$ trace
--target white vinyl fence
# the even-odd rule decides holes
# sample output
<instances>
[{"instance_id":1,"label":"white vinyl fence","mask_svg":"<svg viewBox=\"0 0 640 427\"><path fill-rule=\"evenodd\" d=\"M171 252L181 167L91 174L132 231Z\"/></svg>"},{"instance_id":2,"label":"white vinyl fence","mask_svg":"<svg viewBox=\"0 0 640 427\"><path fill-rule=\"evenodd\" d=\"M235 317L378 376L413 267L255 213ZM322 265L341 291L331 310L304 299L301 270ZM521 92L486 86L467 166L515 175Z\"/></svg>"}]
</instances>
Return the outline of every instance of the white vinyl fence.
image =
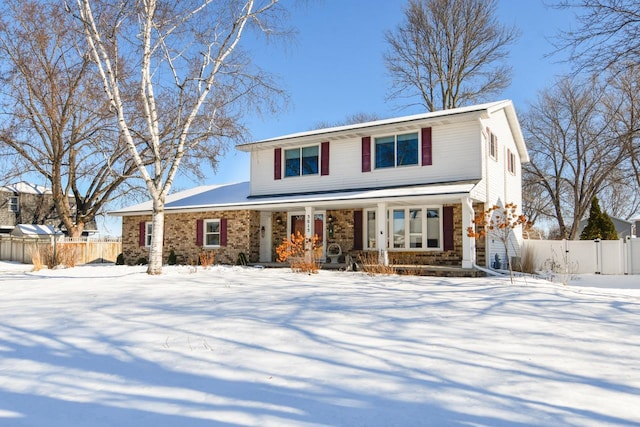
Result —
<instances>
[{"instance_id":1,"label":"white vinyl fence","mask_svg":"<svg viewBox=\"0 0 640 427\"><path fill-rule=\"evenodd\" d=\"M67 249L73 251L74 256L77 265L84 264L104 262L110 263L115 262L118 255L122 250L121 238L91 238L83 237L79 238L57 237L49 236L42 238L2 235L0 238L0 260L11 261L16 261L28 264L32 264L32 255L35 250L54 249L61 251Z\"/></svg>"},{"instance_id":2,"label":"white vinyl fence","mask_svg":"<svg viewBox=\"0 0 640 427\"><path fill-rule=\"evenodd\" d=\"M628 239L596 241L566 240L553 241L549 240L524 240L522 249L521 258L524 260L531 256L534 267L537 271L552 271L558 273L578 274L583 273L610 274L640 274L640 238L628 238Z\"/></svg>"}]
</instances>

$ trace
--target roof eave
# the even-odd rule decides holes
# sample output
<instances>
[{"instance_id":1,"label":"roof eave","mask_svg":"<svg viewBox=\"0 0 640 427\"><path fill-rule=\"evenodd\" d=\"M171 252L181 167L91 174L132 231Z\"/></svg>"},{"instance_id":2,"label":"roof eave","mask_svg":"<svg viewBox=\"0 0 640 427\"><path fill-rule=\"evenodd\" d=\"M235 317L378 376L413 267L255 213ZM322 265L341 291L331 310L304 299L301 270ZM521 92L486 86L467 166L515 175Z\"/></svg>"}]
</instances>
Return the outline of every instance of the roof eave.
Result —
<instances>
[{"instance_id":1,"label":"roof eave","mask_svg":"<svg viewBox=\"0 0 640 427\"><path fill-rule=\"evenodd\" d=\"M477 117L485 118L493 108L510 104L512 101L500 101L492 103L482 104L476 106L464 107L451 110L445 110L414 115L391 119L378 120L376 121L343 126L321 129L306 132L302 132L236 145L237 150L249 152L258 147L268 147L285 143L294 144L331 136L332 138L366 136L370 134L373 129L380 129L406 126L410 124L420 124L424 125L433 124L451 119L456 120L462 120L466 115L471 121Z\"/></svg>"}]
</instances>

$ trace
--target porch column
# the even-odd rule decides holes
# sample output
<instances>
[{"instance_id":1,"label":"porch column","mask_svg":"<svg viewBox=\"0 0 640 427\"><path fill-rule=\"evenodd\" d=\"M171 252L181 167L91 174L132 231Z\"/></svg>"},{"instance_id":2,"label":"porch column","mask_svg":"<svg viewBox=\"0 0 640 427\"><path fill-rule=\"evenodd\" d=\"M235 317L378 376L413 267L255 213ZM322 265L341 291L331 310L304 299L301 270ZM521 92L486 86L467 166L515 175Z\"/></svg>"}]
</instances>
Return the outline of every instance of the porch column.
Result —
<instances>
[{"instance_id":1,"label":"porch column","mask_svg":"<svg viewBox=\"0 0 640 427\"><path fill-rule=\"evenodd\" d=\"M387 219L387 202L380 202L377 206L377 213L376 213L378 233L377 236L377 246L379 253L379 264L386 266L390 265L389 264L388 252L387 243L388 239L387 232L388 234Z\"/></svg>"},{"instance_id":2,"label":"porch column","mask_svg":"<svg viewBox=\"0 0 640 427\"><path fill-rule=\"evenodd\" d=\"M305 262L313 262L313 244L312 244L314 233L314 207L305 207Z\"/></svg>"},{"instance_id":3,"label":"porch column","mask_svg":"<svg viewBox=\"0 0 640 427\"><path fill-rule=\"evenodd\" d=\"M473 268L473 266L476 262L476 243L475 238L469 237L467 235L467 231L468 227L474 227L473 220L475 214L470 197L463 197L461 201L462 207L462 268Z\"/></svg>"}]
</instances>

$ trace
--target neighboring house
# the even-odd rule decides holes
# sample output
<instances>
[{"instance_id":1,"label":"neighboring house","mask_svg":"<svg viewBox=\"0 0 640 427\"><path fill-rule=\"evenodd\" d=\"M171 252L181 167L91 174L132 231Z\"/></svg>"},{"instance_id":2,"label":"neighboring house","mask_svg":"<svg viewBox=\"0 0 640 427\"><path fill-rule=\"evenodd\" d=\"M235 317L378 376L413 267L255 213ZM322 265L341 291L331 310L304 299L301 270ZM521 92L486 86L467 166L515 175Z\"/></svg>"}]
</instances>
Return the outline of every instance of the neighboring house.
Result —
<instances>
[{"instance_id":1,"label":"neighboring house","mask_svg":"<svg viewBox=\"0 0 640 427\"><path fill-rule=\"evenodd\" d=\"M476 242L466 234L475 214L495 204L521 203L521 163L529 160L519 123L511 100L462 108L305 132L239 145L237 149L251 154L250 182L200 187L171 195L165 205L165 258L172 249L184 261L194 260L203 249L215 251L217 262L234 263L241 251L252 262L271 262L276 260L275 248L293 232L319 236L324 258L329 245L337 244L343 254L357 255L369 251L395 264L445 265L472 268L476 264L487 266L495 254L504 252L498 241ZM146 256L151 239L151 201L110 213L123 218L123 253L127 264ZM516 229L515 238L521 239L521 231Z\"/></svg>"},{"instance_id":2,"label":"neighboring house","mask_svg":"<svg viewBox=\"0 0 640 427\"><path fill-rule=\"evenodd\" d=\"M5 186L0 186L0 234L6 234L10 233L20 224L30 224L49 225L54 227L61 228L62 224L58 217L53 203L53 199L51 190L45 187L25 182L18 183ZM98 231L94 220L85 227L85 232L82 234L88 234ZM70 198L70 204L73 212L74 207L72 198Z\"/></svg>"},{"instance_id":3,"label":"neighboring house","mask_svg":"<svg viewBox=\"0 0 640 427\"><path fill-rule=\"evenodd\" d=\"M635 232L636 228L634 223L635 222L609 216L613 223L617 232L619 238L624 239L628 237L635 237ZM580 221L579 229L577 234L579 237L586 226L588 222L588 218L587 218Z\"/></svg>"}]
</instances>

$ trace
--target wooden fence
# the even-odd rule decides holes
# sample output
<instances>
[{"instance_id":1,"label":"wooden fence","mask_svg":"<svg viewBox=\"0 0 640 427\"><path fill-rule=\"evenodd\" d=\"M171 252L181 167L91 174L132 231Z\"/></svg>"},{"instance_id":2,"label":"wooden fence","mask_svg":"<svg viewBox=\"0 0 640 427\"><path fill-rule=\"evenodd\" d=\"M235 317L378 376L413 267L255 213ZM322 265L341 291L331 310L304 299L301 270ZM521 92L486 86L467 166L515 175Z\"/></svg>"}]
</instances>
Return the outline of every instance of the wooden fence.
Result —
<instances>
[{"instance_id":1,"label":"wooden fence","mask_svg":"<svg viewBox=\"0 0 640 427\"><path fill-rule=\"evenodd\" d=\"M60 237L48 236L43 238L23 237L3 235L0 238L0 260L11 261L16 261L28 264L32 264L32 255L35 250L64 251L73 253L76 265L95 263L114 263L118 255L122 250L122 245L121 238L89 238L85 237L77 238Z\"/></svg>"}]
</instances>

